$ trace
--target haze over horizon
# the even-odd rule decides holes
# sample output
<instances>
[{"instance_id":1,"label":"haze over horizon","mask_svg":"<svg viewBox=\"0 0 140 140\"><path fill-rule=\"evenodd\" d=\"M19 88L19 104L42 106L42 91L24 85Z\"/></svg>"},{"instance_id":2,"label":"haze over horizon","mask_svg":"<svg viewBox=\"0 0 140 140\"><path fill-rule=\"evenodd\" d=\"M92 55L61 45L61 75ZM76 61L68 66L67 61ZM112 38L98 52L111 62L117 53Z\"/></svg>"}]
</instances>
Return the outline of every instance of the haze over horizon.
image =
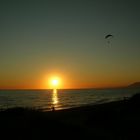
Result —
<instances>
[{"instance_id":1,"label":"haze over horizon","mask_svg":"<svg viewBox=\"0 0 140 140\"><path fill-rule=\"evenodd\" d=\"M0 27L0 89L41 89L48 88L47 82L49 77L56 76L60 77L62 81L62 86L59 88L89 88L116 87L128 85L134 82L140 81L140 36L140 1L134 0L108 0L104 1L96 0L67 0L25 1L8 1L1 2L0 9L0 16L1 20ZM109 44L105 38L106 34L112 34L114 35Z\"/></svg>"}]
</instances>

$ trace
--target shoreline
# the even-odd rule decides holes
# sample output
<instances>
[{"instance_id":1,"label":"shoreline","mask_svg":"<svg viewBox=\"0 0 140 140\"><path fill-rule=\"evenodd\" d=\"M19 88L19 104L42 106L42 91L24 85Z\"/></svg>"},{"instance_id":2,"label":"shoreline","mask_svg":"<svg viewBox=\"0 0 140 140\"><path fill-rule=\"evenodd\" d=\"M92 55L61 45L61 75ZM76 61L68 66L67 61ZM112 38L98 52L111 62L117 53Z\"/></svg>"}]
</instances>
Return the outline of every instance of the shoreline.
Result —
<instances>
[{"instance_id":1,"label":"shoreline","mask_svg":"<svg viewBox=\"0 0 140 140\"><path fill-rule=\"evenodd\" d=\"M140 118L140 94L136 94L128 99L95 105L90 105L79 107L61 110L46 111L46 112L29 108L13 108L2 111L0 111L0 128L1 136L5 136L5 139L12 135L15 140L17 137L21 139L28 139L26 138L35 139L40 139L60 136L62 139L66 139L65 135L72 139L77 139L81 138L88 139L93 139L98 140L103 139L112 140L128 140L133 139L140 138L139 134Z\"/></svg>"}]
</instances>

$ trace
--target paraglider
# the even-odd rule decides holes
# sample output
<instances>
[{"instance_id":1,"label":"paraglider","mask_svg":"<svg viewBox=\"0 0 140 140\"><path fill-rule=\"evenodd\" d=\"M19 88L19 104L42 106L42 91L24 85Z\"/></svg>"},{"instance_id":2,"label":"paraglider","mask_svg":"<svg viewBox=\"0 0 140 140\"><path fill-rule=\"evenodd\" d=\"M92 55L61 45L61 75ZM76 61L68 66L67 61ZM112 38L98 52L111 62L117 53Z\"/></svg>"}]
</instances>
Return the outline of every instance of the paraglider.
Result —
<instances>
[{"instance_id":1,"label":"paraglider","mask_svg":"<svg viewBox=\"0 0 140 140\"><path fill-rule=\"evenodd\" d=\"M110 43L110 39L114 37L112 34L109 34L105 36L105 39L107 39L107 42Z\"/></svg>"}]
</instances>

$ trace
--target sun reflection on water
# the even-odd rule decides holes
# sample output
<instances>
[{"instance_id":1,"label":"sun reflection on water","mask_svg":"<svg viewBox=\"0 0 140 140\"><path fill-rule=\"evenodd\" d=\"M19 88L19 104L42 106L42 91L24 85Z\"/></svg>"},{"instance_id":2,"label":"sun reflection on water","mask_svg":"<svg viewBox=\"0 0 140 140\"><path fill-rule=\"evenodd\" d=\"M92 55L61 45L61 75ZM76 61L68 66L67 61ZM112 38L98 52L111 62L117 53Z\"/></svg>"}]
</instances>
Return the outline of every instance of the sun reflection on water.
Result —
<instances>
[{"instance_id":1,"label":"sun reflection on water","mask_svg":"<svg viewBox=\"0 0 140 140\"><path fill-rule=\"evenodd\" d=\"M57 89L53 89L52 99L52 103L54 107L57 107L58 104L58 100Z\"/></svg>"}]
</instances>

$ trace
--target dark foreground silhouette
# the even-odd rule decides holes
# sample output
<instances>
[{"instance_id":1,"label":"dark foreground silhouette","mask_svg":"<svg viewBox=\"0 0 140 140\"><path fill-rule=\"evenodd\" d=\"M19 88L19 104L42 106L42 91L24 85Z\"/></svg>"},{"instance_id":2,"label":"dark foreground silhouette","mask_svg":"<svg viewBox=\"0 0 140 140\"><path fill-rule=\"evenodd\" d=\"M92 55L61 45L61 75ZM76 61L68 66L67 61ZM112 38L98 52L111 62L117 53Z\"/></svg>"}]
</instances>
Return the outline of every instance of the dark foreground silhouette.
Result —
<instances>
[{"instance_id":1,"label":"dark foreground silhouette","mask_svg":"<svg viewBox=\"0 0 140 140\"><path fill-rule=\"evenodd\" d=\"M6 140L7 139L16 139L20 140L31 139L35 140L37 139L41 140L54 139L81 139L92 140L90 139L97 140L131 140L140 139L140 94L137 94L129 99L124 99L123 101L119 101L97 105L81 107L63 110L59 110L44 112L37 110L25 108L18 108L8 109L0 112L0 139Z\"/></svg>"}]
</instances>

